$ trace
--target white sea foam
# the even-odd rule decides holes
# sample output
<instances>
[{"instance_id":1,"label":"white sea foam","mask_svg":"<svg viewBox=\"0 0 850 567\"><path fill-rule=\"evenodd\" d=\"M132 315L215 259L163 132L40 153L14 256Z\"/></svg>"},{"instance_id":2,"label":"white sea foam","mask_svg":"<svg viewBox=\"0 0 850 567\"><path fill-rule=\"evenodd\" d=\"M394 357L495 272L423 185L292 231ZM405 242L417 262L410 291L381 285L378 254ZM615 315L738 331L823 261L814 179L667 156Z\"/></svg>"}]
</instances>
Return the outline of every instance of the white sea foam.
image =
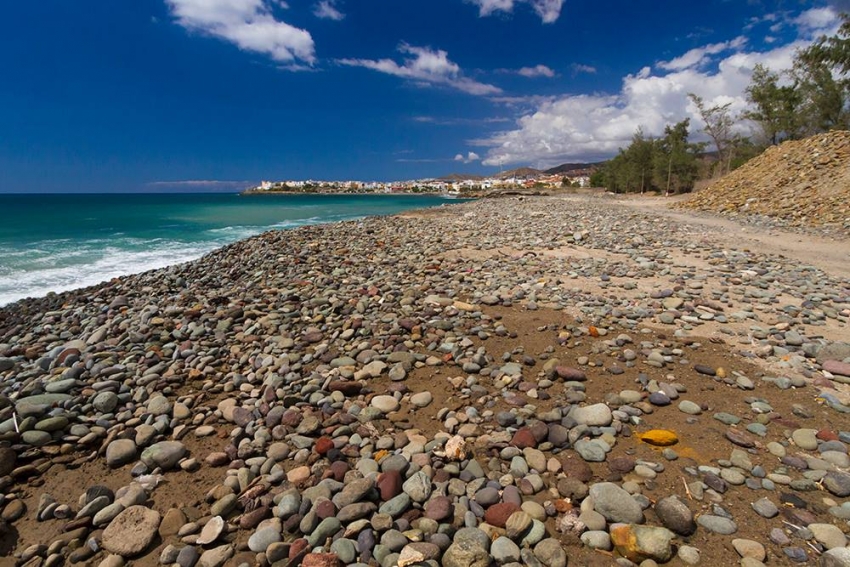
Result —
<instances>
[{"instance_id":1,"label":"white sea foam","mask_svg":"<svg viewBox=\"0 0 850 567\"><path fill-rule=\"evenodd\" d=\"M77 242L67 239L44 240L25 250L0 247L0 306L28 297L41 297L50 292L59 292L91 286L121 276L133 274L194 260L213 250L233 242L275 229L284 229L327 221L319 216L282 222L269 226L230 226L204 231L204 240L188 243L156 238L120 237L109 239L93 239Z\"/></svg>"},{"instance_id":2,"label":"white sea foam","mask_svg":"<svg viewBox=\"0 0 850 567\"><path fill-rule=\"evenodd\" d=\"M60 292L94 285L120 276L132 274L193 260L220 246L221 242L211 241L195 243L161 242L147 246L108 246L97 249L90 244L76 250L58 251L0 271L0 306L28 297L39 297L51 292Z\"/></svg>"}]
</instances>

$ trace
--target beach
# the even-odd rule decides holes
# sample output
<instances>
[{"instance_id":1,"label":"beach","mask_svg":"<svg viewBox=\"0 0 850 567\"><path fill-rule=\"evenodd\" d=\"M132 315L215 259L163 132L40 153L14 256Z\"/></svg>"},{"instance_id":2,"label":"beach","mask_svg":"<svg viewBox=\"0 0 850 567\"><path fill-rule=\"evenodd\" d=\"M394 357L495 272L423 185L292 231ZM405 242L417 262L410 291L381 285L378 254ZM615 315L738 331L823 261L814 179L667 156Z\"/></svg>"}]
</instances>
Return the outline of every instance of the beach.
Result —
<instances>
[{"instance_id":1,"label":"beach","mask_svg":"<svg viewBox=\"0 0 850 567\"><path fill-rule=\"evenodd\" d=\"M269 231L209 252L200 259L0 307L0 565L199 566L248 565L447 565L674 565L845 564L850 490L850 267L850 243L834 235L666 209L665 200L584 194L490 199L379 217Z\"/></svg>"}]
</instances>

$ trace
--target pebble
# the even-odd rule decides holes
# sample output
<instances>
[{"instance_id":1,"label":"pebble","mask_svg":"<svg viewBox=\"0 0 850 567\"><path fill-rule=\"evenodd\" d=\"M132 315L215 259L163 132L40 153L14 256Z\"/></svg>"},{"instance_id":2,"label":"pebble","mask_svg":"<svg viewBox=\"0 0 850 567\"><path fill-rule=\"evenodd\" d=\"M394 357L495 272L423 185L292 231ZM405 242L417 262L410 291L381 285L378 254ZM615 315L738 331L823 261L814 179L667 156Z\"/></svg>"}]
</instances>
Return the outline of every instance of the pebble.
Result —
<instances>
[{"instance_id":1,"label":"pebble","mask_svg":"<svg viewBox=\"0 0 850 567\"><path fill-rule=\"evenodd\" d=\"M83 542L91 524L103 528L103 546L123 563L117 547L158 533L167 547L162 557L183 567L254 563L446 565L528 564L563 567L570 549L555 535L600 550L613 550L646 566L678 556L684 564L699 564L699 550L681 543L700 528L723 535L717 557L732 564L732 547L749 562L764 559L759 537L739 514L748 502L759 516L807 524L812 538L838 560L847 539L831 522L850 516L838 500L850 496L849 428L844 426L840 393L826 386L840 380L837 353L822 320L843 325L850 312L836 279L763 254L712 245L710 230L694 243L646 214L630 215L600 204L513 200L471 205L442 220L381 218L267 234L215 252L197 262L119 279L56 299L26 300L26 316L11 308L0 339L0 371L19 378L0 382L0 501L4 522L18 523L25 511L17 484L38 490L46 471L79 469L88 455L105 460L127 484L113 497L54 494L29 515L45 521L45 534L71 521L69 534ZM689 465L701 442L694 431L718 441L725 435L732 456L697 470ZM180 482L199 482L197 502L168 510L159 522L157 490L178 491ZM45 563L89 561L91 548L66 546L56 536L38 552ZM493 314L518 307L542 319L531 333L544 346L531 350L511 318ZM788 542L770 534L785 556L797 561L808 553L797 534ZM685 474L693 502L658 490ZM469 242L458 230L474 231L480 259L452 256ZM785 371L774 378L751 373L750 355ZM550 261L566 241L590 257L571 256L569 265ZM126 538L122 514L146 515ZM710 356L709 340L744 356ZM709 319L716 332L710 339L691 331ZM677 414L683 425L674 432L657 428ZM138 551L121 552L134 559L152 550L155 535ZM572 279L605 285L592 292L574 287ZM672 326L663 338L648 327L659 320ZM664 286L645 292L644 278L663 278ZM547 311L569 309L573 311L549 325ZM9 418L12 408L24 424L19 436ZM409 237L412 226L440 240ZM823 504L808 501L821 482ZM694 257L708 260L697 271L687 266ZM594 256L597 250L619 250L615 257ZM535 252L491 256L499 249ZM91 518L75 527L77 511Z\"/></svg>"}]
</instances>

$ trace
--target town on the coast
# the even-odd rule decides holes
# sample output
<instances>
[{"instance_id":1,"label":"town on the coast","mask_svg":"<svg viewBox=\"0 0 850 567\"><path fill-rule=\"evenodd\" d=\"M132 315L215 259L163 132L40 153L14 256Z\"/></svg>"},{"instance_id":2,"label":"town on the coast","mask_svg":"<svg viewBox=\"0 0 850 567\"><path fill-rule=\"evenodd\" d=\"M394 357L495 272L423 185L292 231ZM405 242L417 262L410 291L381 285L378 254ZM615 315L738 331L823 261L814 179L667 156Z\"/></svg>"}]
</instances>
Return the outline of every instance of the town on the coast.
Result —
<instances>
[{"instance_id":1,"label":"town on the coast","mask_svg":"<svg viewBox=\"0 0 850 567\"><path fill-rule=\"evenodd\" d=\"M430 178L388 182L343 180L339 181L305 180L263 181L258 185L246 191L246 193L336 193L359 194L440 194L450 196L473 196L486 192L501 190L573 188L588 187L591 183L591 175L598 170L598 164L573 164L565 171L538 170L530 168L521 168L486 177L471 175L454 175L441 178Z\"/></svg>"}]
</instances>

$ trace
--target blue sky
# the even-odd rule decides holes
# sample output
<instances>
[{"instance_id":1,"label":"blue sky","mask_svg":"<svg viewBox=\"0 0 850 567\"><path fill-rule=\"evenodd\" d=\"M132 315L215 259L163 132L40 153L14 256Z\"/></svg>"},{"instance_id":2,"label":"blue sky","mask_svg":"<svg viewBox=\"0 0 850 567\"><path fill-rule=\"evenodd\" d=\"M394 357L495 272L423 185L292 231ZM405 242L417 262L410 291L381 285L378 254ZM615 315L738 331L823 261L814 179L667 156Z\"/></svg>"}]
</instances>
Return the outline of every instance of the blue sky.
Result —
<instances>
[{"instance_id":1,"label":"blue sky","mask_svg":"<svg viewBox=\"0 0 850 567\"><path fill-rule=\"evenodd\" d=\"M485 174L518 166L547 167L570 161L594 161L613 156L639 126L651 135L694 112L685 95L693 91L710 101L744 107L743 93L754 65L760 62L779 70L790 65L794 50L835 29L838 11L850 9L849 0L704 0L698 3L681 0L171 0L36 0L4 4L0 37L0 192L45 191L233 190L263 179L410 179L460 172Z\"/></svg>"}]
</instances>

